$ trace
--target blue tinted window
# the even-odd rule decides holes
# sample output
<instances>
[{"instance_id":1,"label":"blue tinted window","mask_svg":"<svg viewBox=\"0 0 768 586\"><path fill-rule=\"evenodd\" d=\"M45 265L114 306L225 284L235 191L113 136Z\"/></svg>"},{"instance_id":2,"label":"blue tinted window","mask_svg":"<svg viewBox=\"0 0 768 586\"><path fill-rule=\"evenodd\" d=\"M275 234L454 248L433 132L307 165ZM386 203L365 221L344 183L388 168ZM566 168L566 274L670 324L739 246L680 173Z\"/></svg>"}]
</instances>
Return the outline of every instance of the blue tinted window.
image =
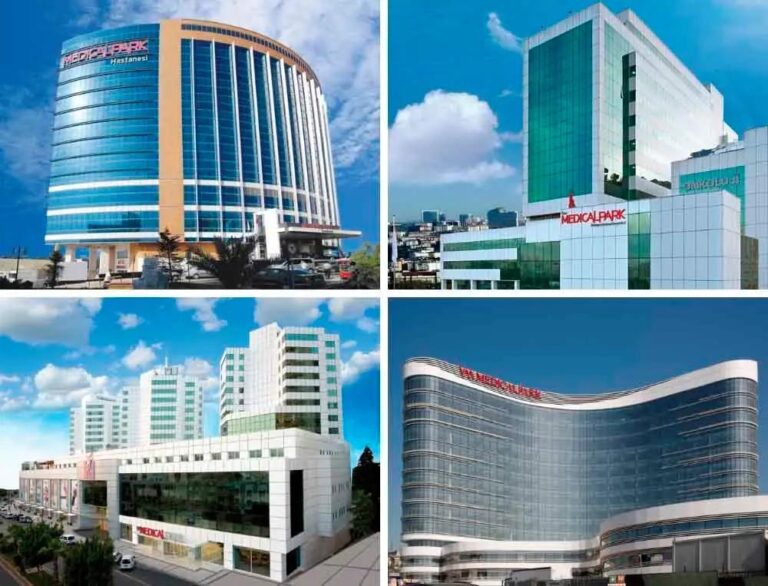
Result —
<instances>
[{"instance_id":1,"label":"blue tinted window","mask_svg":"<svg viewBox=\"0 0 768 586\"><path fill-rule=\"evenodd\" d=\"M221 180L239 180L239 167L236 146L234 108L230 51L230 46L219 43L215 43L216 86L218 125L220 176Z\"/></svg>"},{"instance_id":2,"label":"blue tinted window","mask_svg":"<svg viewBox=\"0 0 768 586\"><path fill-rule=\"evenodd\" d=\"M212 82L211 43L203 41L194 41L194 89L196 145L197 153L197 178L202 179L218 179L218 170L214 122L214 91Z\"/></svg>"},{"instance_id":3,"label":"blue tinted window","mask_svg":"<svg viewBox=\"0 0 768 586\"><path fill-rule=\"evenodd\" d=\"M237 98L239 111L239 122L240 142L243 173L243 181L248 182L259 182L256 139L254 115L250 87L250 79L248 63L248 51L241 47L235 47L235 54Z\"/></svg>"},{"instance_id":4,"label":"blue tinted window","mask_svg":"<svg viewBox=\"0 0 768 586\"><path fill-rule=\"evenodd\" d=\"M81 189L49 193L48 198L48 209L59 209L116 205L158 205L158 186L127 186L125 187L116 187L92 189Z\"/></svg>"},{"instance_id":5,"label":"blue tinted window","mask_svg":"<svg viewBox=\"0 0 768 586\"><path fill-rule=\"evenodd\" d=\"M183 144L183 156L184 178L196 178L195 168L194 127L193 104L192 55L191 42L188 40L182 40L181 54L182 64L182 122Z\"/></svg>"},{"instance_id":6,"label":"blue tinted window","mask_svg":"<svg viewBox=\"0 0 768 586\"><path fill-rule=\"evenodd\" d=\"M158 212L111 212L107 213L82 214L62 216L48 216L47 232L51 234L62 233L103 233L126 232L158 232Z\"/></svg>"},{"instance_id":7,"label":"blue tinted window","mask_svg":"<svg viewBox=\"0 0 768 586\"><path fill-rule=\"evenodd\" d=\"M254 53L254 63L256 90L259 137L263 177L264 183L273 185L277 183L272 138L272 128L271 113L269 105L268 82L265 62L266 56L258 53Z\"/></svg>"},{"instance_id":8,"label":"blue tinted window","mask_svg":"<svg viewBox=\"0 0 768 586\"><path fill-rule=\"evenodd\" d=\"M299 132L297 112L297 107L292 76L292 67L285 65L285 71L288 105L288 118L291 130L291 135L293 158L293 166L296 179L297 187L301 189L305 189L304 179L301 164L301 159L300 155L301 151L299 136Z\"/></svg>"},{"instance_id":9,"label":"blue tinted window","mask_svg":"<svg viewBox=\"0 0 768 586\"><path fill-rule=\"evenodd\" d=\"M285 126L285 106L283 102L282 92L283 88L283 81L280 75L280 62L274 59L270 59L272 85L276 125L276 130L280 176L280 181L283 186L292 186L290 171L288 164L289 156L288 149L287 130Z\"/></svg>"}]
</instances>

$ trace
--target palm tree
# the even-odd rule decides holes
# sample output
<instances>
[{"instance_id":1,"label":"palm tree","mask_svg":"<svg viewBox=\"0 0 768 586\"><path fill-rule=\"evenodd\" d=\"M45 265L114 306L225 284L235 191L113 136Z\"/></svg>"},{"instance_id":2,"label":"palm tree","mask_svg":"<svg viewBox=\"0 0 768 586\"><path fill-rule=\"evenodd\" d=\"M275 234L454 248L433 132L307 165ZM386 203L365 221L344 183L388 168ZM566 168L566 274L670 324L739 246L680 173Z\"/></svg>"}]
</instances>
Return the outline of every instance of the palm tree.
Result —
<instances>
[{"instance_id":1,"label":"palm tree","mask_svg":"<svg viewBox=\"0 0 768 586\"><path fill-rule=\"evenodd\" d=\"M64 260L64 256L56 249L54 249L49 257L49 262L46 268L47 278L46 285L51 288L55 288L58 283L59 273L61 270L61 265Z\"/></svg>"},{"instance_id":2,"label":"palm tree","mask_svg":"<svg viewBox=\"0 0 768 586\"><path fill-rule=\"evenodd\" d=\"M166 227L163 231L159 233L159 241L158 246L160 254L167 262L167 268L169 275L169 282L173 282L175 277L174 272L174 266L180 260L177 253L180 246L181 235L177 235L171 234L170 230Z\"/></svg>"},{"instance_id":3,"label":"palm tree","mask_svg":"<svg viewBox=\"0 0 768 586\"><path fill-rule=\"evenodd\" d=\"M225 289L235 289L245 287L248 277L248 270L251 264L251 257L256 243L252 238L244 239L232 239L224 240L218 238L214 240L215 254L210 254L200 250L195 250L190 261L195 267L213 274Z\"/></svg>"}]
</instances>

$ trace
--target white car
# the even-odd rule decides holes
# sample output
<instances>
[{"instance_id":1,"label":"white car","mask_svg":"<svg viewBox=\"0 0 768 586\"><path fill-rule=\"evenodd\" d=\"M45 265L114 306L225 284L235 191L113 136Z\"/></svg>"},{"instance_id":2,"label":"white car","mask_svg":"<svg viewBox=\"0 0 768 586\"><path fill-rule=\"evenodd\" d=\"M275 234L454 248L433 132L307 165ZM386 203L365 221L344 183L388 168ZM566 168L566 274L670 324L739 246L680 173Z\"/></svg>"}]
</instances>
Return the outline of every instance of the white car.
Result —
<instances>
[{"instance_id":1,"label":"white car","mask_svg":"<svg viewBox=\"0 0 768 586\"><path fill-rule=\"evenodd\" d=\"M62 534L59 539L61 543L68 545L72 545L76 544L77 540L75 535L73 534Z\"/></svg>"},{"instance_id":2,"label":"white car","mask_svg":"<svg viewBox=\"0 0 768 586\"><path fill-rule=\"evenodd\" d=\"M135 569L136 563L135 556L132 554L127 554L122 556L119 562L118 566L121 571L129 571Z\"/></svg>"}]
</instances>

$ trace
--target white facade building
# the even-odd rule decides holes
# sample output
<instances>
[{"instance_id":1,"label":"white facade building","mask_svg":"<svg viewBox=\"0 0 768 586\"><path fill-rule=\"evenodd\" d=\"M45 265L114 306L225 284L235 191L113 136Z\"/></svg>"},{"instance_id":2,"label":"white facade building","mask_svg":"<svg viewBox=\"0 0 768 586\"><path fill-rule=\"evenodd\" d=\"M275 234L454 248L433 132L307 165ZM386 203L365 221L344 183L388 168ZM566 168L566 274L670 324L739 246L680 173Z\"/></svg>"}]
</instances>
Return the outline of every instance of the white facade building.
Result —
<instances>
[{"instance_id":1,"label":"white facade building","mask_svg":"<svg viewBox=\"0 0 768 586\"><path fill-rule=\"evenodd\" d=\"M99 529L111 535L120 551L122 542L132 543L138 551L172 558L192 568L235 569L282 581L299 570L306 570L339 550L349 541L350 493L349 446L343 439L296 429L176 442L107 451L24 464L20 476L20 507L50 520L62 521L68 530Z\"/></svg>"},{"instance_id":2,"label":"white facade building","mask_svg":"<svg viewBox=\"0 0 768 586\"><path fill-rule=\"evenodd\" d=\"M292 327L281 328L276 324L271 324L250 332L248 347L234 347L225 349L220 362L220 418L222 435L228 435L289 427L298 427L324 435L343 436L341 377L341 367L338 335L326 333L322 328Z\"/></svg>"},{"instance_id":3,"label":"white facade building","mask_svg":"<svg viewBox=\"0 0 768 586\"><path fill-rule=\"evenodd\" d=\"M115 399L107 396L87 396L82 399L79 407L70 408L70 424L69 428L70 442L70 454L83 453L115 448L120 446L120 407Z\"/></svg>"},{"instance_id":4,"label":"white facade building","mask_svg":"<svg viewBox=\"0 0 768 586\"><path fill-rule=\"evenodd\" d=\"M758 264L759 288L768 288L768 126L745 131L743 141L729 144L721 148L696 153L696 156L672 164L672 193L684 195L692 193L710 192L720 189L730 192L740 200L741 208L741 226L745 235L757 240L759 257Z\"/></svg>"},{"instance_id":5,"label":"white facade building","mask_svg":"<svg viewBox=\"0 0 768 586\"><path fill-rule=\"evenodd\" d=\"M165 365L143 373L140 377L138 387L125 387L121 393L121 408L125 410L122 420L123 447L131 447L187 439L200 439L203 434L202 409L203 391L200 379L185 374L182 367Z\"/></svg>"},{"instance_id":6,"label":"white facade building","mask_svg":"<svg viewBox=\"0 0 768 586\"><path fill-rule=\"evenodd\" d=\"M141 374L138 386L123 387L118 400L110 397L85 397L80 406L70 410L70 454L77 454L121 447L133 447L169 441L199 439L203 436L202 417L203 389L200 379L184 374L182 367L164 365Z\"/></svg>"}]
</instances>

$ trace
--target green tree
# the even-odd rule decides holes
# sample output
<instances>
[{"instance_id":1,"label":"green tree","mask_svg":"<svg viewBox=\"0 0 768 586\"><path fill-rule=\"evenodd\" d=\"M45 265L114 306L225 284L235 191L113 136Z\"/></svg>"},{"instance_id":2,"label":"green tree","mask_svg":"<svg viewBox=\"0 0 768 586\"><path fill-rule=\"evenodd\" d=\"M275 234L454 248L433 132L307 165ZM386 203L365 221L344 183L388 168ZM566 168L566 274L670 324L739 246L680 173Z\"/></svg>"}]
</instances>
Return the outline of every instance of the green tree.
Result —
<instances>
[{"instance_id":1,"label":"green tree","mask_svg":"<svg viewBox=\"0 0 768 586\"><path fill-rule=\"evenodd\" d=\"M380 464L374 461L374 454L367 445L359 458L358 463L352 471L352 485L353 495L357 492L366 495L370 503L370 507L364 510L366 517L364 522L368 523L367 516L370 513L372 517L370 524L372 528L369 533L377 530L380 524Z\"/></svg>"},{"instance_id":2,"label":"green tree","mask_svg":"<svg viewBox=\"0 0 768 586\"><path fill-rule=\"evenodd\" d=\"M166 269L169 275L169 282L173 282L175 278L174 268L180 260L179 252L181 236L172 234L167 227L163 231L159 233L159 240L158 247L161 256L167 264Z\"/></svg>"},{"instance_id":3,"label":"green tree","mask_svg":"<svg viewBox=\"0 0 768 586\"><path fill-rule=\"evenodd\" d=\"M192 265L213 275L219 280L223 288L230 289L242 288L247 284L251 265L251 257L256 243L252 238L244 239L232 239L224 240L218 238L214 240L215 253L210 254L200 250L195 250L190 261Z\"/></svg>"},{"instance_id":4,"label":"green tree","mask_svg":"<svg viewBox=\"0 0 768 586\"><path fill-rule=\"evenodd\" d=\"M351 508L352 516L350 532L353 539L360 539L378 531L378 526L375 521L376 517L376 510L371 495L362 490L353 490L351 504Z\"/></svg>"},{"instance_id":5,"label":"green tree","mask_svg":"<svg viewBox=\"0 0 768 586\"><path fill-rule=\"evenodd\" d=\"M50 540L59 538L54 529L43 523L36 523L21 529L16 540L17 552L20 558L23 570L34 568L39 572L42 565L52 560L53 556L50 546Z\"/></svg>"},{"instance_id":6,"label":"green tree","mask_svg":"<svg viewBox=\"0 0 768 586\"><path fill-rule=\"evenodd\" d=\"M349 283L349 287L364 289L375 289L379 287L380 275L379 262L380 264L380 250L379 245L373 245L369 243L364 243L360 249L351 254L350 260L353 265L353 276Z\"/></svg>"},{"instance_id":7,"label":"green tree","mask_svg":"<svg viewBox=\"0 0 768 586\"><path fill-rule=\"evenodd\" d=\"M64 261L64 256L56 249L54 249L49 256L49 262L46 266L46 273L47 277L46 284L49 288L54 288L58 285L59 274L62 269L62 264Z\"/></svg>"},{"instance_id":8,"label":"green tree","mask_svg":"<svg viewBox=\"0 0 768 586\"><path fill-rule=\"evenodd\" d=\"M90 586L96 584L103 586L113 586L113 568L114 564L113 557L114 551L112 541L108 537L104 539L100 538L87 539L84 543L68 546L65 558L64 582L65 586Z\"/></svg>"}]
</instances>

